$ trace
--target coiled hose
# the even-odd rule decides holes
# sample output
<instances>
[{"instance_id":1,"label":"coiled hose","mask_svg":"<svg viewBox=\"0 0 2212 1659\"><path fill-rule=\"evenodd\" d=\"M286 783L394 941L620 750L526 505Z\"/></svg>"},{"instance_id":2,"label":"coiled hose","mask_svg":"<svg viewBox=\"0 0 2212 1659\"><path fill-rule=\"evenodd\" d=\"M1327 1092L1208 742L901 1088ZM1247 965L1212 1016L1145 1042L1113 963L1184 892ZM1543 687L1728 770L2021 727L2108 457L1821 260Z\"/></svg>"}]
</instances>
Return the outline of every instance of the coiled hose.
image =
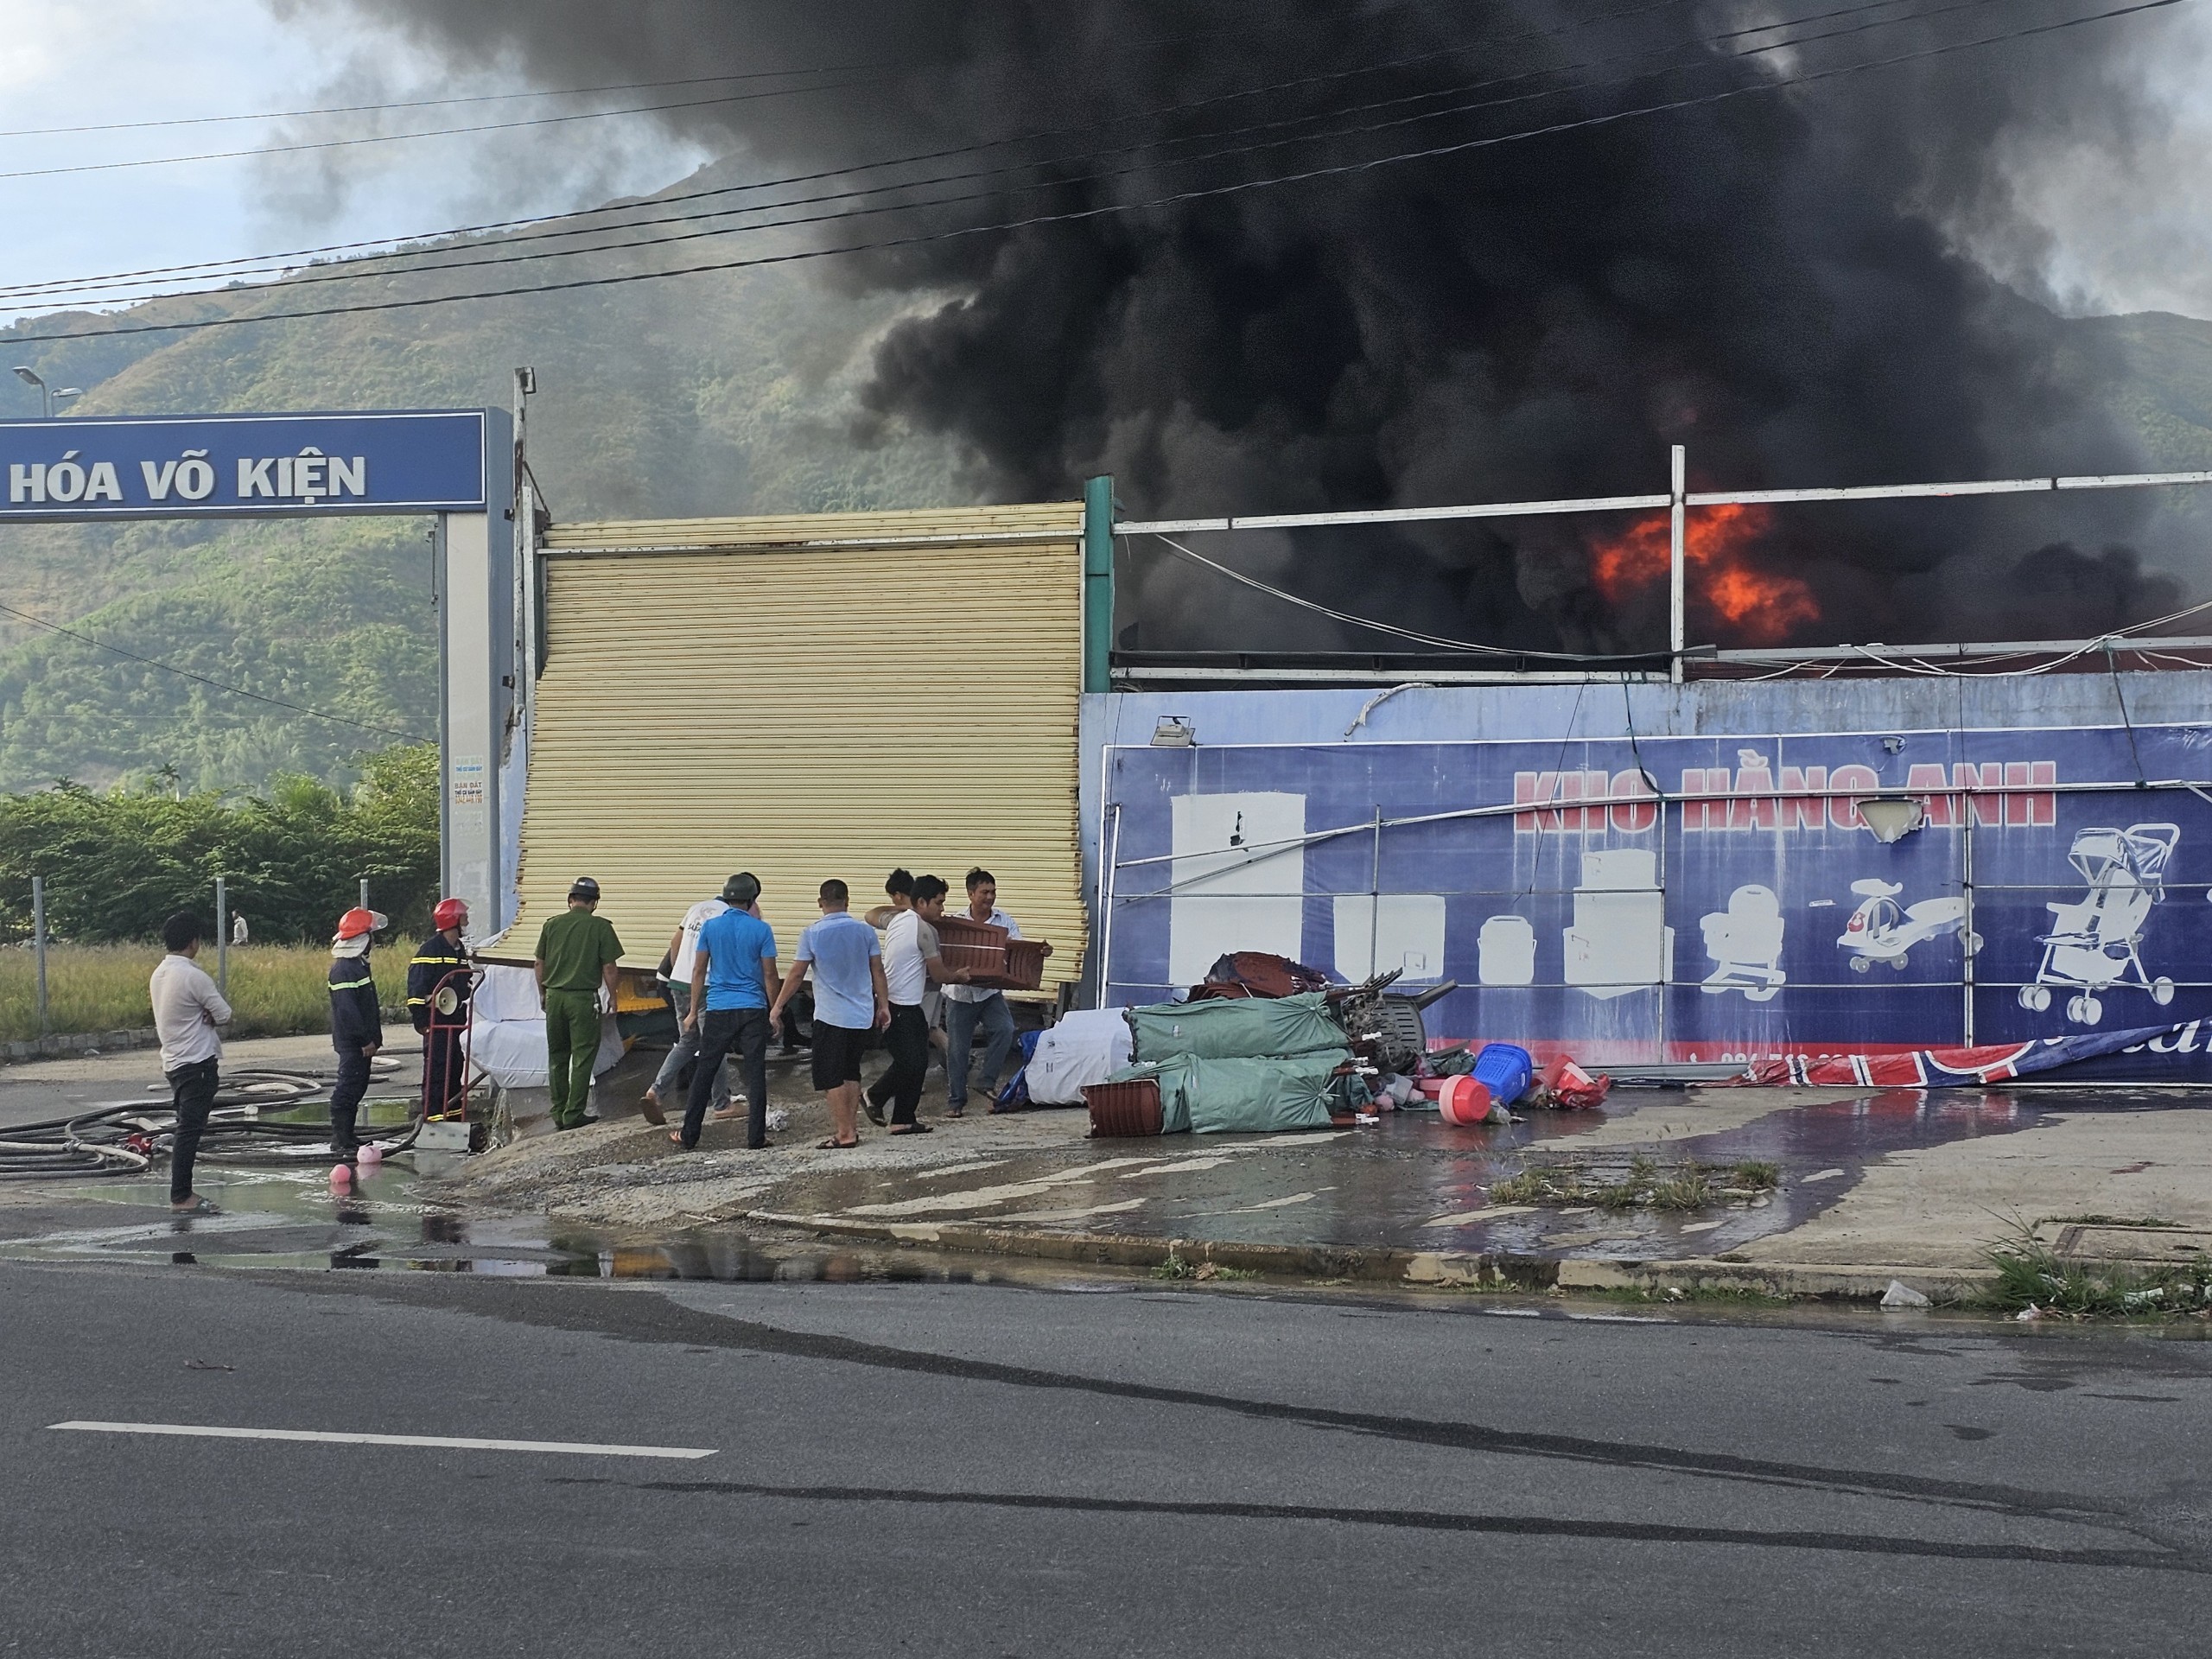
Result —
<instances>
[{"instance_id":1,"label":"coiled hose","mask_svg":"<svg viewBox=\"0 0 2212 1659\"><path fill-rule=\"evenodd\" d=\"M33 1181L143 1174L172 1141L175 1116L168 1108L124 1102L0 1132L0 1180ZM305 1104L327 1086L318 1074L269 1068L245 1068L220 1077L199 1155L200 1161L225 1164L295 1163L302 1149L330 1139L329 1122L285 1123L264 1120L258 1111ZM411 1148L420 1124L410 1121L402 1137L385 1143L388 1152ZM380 1058L376 1069L388 1073L397 1064ZM387 1103L396 1096L363 1103Z\"/></svg>"}]
</instances>

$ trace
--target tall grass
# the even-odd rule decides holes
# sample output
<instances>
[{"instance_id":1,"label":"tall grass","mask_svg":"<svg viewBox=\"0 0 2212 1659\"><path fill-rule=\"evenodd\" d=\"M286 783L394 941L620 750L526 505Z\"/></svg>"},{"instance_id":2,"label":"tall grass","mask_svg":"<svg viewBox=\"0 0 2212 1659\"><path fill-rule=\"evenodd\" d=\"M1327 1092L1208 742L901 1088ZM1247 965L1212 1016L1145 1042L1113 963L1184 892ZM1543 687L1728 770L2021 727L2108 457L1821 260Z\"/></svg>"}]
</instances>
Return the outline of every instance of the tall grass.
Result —
<instances>
[{"instance_id":1,"label":"tall grass","mask_svg":"<svg viewBox=\"0 0 2212 1659\"><path fill-rule=\"evenodd\" d=\"M1985 1299L2001 1308L2080 1317L2101 1315L2156 1319L2189 1313L2203 1319L2212 1308L2212 1262L2176 1266L2085 1262L2059 1255L2024 1222L1982 1253L1996 1272L1996 1284Z\"/></svg>"},{"instance_id":2,"label":"tall grass","mask_svg":"<svg viewBox=\"0 0 2212 1659\"><path fill-rule=\"evenodd\" d=\"M56 1035L150 1027L152 1021L147 980L163 952L154 944L50 945L48 954L49 1029ZM327 950L317 946L254 944L230 950L227 995L236 1015L226 1034L237 1037L311 1033L328 1030ZM0 949L0 1041L30 1039L37 1036L35 957L29 949ZM408 948L398 943L377 950L372 959L383 1005L391 1009L404 1005ZM203 945L200 962L213 975L216 966L213 947Z\"/></svg>"}]
</instances>

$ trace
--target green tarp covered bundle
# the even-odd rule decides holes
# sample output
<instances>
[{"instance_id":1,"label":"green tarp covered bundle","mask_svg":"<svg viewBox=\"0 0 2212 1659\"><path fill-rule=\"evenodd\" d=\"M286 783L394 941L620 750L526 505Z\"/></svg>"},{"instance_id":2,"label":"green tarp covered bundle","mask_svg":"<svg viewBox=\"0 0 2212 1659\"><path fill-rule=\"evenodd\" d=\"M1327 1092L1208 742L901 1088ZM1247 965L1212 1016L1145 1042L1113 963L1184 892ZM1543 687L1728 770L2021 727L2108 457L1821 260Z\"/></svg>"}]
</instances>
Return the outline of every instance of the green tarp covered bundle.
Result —
<instances>
[{"instance_id":1,"label":"green tarp covered bundle","mask_svg":"<svg viewBox=\"0 0 2212 1659\"><path fill-rule=\"evenodd\" d=\"M1160 1062L1184 1056L1209 1060L1275 1058L1344 1050L1346 1032L1329 1014L1324 993L1310 993L1283 998L1238 998L1154 1005L1129 1009L1128 1018L1133 1034L1133 1062Z\"/></svg>"},{"instance_id":2,"label":"green tarp covered bundle","mask_svg":"<svg viewBox=\"0 0 2212 1659\"><path fill-rule=\"evenodd\" d=\"M1148 1077L1159 1082L1162 1107L1162 1133L1258 1133L1328 1128L1342 1086L1332 1074L1352 1056L1342 1047L1287 1058L1214 1059L1187 1055L1134 1065L1113 1074L1115 1083Z\"/></svg>"}]
</instances>

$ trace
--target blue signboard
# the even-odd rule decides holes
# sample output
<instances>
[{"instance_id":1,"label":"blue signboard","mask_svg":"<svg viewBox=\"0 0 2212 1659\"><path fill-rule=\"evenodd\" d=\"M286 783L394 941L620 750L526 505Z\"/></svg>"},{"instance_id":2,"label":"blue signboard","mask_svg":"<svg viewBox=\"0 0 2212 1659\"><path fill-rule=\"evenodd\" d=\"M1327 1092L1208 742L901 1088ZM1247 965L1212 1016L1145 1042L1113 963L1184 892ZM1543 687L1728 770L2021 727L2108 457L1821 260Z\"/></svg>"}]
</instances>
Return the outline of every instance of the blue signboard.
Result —
<instances>
[{"instance_id":1,"label":"blue signboard","mask_svg":"<svg viewBox=\"0 0 2212 1659\"><path fill-rule=\"evenodd\" d=\"M1260 950L1299 958L1345 982L1397 969L1410 989L1452 979L1461 986L1428 1011L1431 1038L1505 1039L1604 1065L1635 1059L1723 1061L2010 1042L2212 1020L2212 728L2107 728L1529 741L1113 748L1107 758L1109 1000L1157 1001L1201 978L1222 952ZM1868 829L1859 805L1872 798L1917 803L1921 823L1887 844Z\"/></svg>"},{"instance_id":2,"label":"blue signboard","mask_svg":"<svg viewBox=\"0 0 2212 1659\"><path fill-rule=\"evenodd\" d=\"M488 511L493 479L505 499L505 461L490 448L504 442L505 417L491 410L448 410L57 419L0 423L0 521L118 519L207 516L235 517Z\"/></svg>"}]
</instances>

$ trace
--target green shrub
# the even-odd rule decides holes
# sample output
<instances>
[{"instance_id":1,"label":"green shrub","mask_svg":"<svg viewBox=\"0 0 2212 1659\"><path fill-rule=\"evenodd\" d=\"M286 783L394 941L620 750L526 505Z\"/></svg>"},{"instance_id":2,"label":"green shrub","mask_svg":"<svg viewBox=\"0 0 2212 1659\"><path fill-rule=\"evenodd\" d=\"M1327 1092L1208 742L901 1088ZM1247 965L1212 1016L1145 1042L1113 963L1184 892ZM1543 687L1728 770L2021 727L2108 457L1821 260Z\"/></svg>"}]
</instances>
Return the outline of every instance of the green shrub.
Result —
<instances>
[{"instance_id":1,"label":"green shrub","mask_svg":"<svg viewBox=\"0 0 2212 1659\"><path fill-rule=\"evenodd\" d=\"M309 778L280 777L259 796L232 797L214 791L177 793L156 779L99 793L67 782L35 793L0 797L0 937L26 938L31 928L30 878L45 877L48 937L79 945L153 938L169 913L190 909L213 925L214 878L226 878L227 901L263 942L325 941L366 877L372 903L407 932L423 928L438 893L437 759L434 745L389 748L365 760L364 781L346 796Z\"/></svg>"}]
</instances>

